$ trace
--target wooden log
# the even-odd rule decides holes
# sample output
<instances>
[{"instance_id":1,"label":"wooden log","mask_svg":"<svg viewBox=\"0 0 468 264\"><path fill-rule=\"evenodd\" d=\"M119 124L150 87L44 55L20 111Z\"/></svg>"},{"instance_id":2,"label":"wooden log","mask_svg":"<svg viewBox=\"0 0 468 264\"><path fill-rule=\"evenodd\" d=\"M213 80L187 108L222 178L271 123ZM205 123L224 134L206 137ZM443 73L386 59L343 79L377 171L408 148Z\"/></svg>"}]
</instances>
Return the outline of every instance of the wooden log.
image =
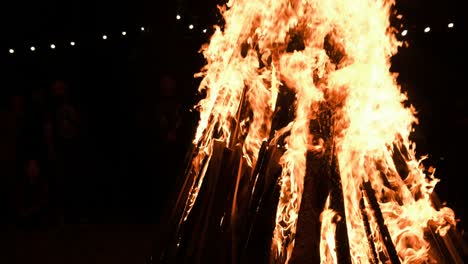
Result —
<instances>
[{"instance_id":1,"label":"wooden log","mask_svg":"<svg viewBox=\"0 0 468 264\"><path fill-rule=\"evenodd\" d=\"M368 215L366 211L366 208L364 198L364 194L361 189L362 196L360 200L360 209L363 220L363 223L365 228L366 236L369 248L370 248L371 256L370 260L371 264L377 264L378 262L378 257L376 248L374 242L374 237L373 237Z\"/></svg>"},{"instance_id":2,"label":"wooden log","mask_svg":"<svg viewBox=\"0 0 468 264\"><path fill-rule=\"evenodd\" d=\"M336 236L335 234L336 247L335 245L336 250L338 263L351 263L351 259L349 246L349 242L347 233L346 218L344 203L344 199L341 181L338 164L336 156L332 153L330 166L331 172L331 188L330 195L331 199L330 208L337 212L341 219L336 223Z\"/></svg>"},{"instance_id":3,"label":"wooden log","mask_svg":"<svg viewBox=\"0 0 468 264\"><path fill-rule=\"evenodd\" d=\"M314 136L315 140L322 139L325 143L323 152L308 153L305 179L301 205L297 225L295 244L291 259L291 263L320 263L320 243L321 239L320 232L320 215L324 208L328 194L331 198L330 208L337 212L340 220L336 224L336 229L335 238L338 263L351 263L351 258L347 231L343 192L339 168L334 148L334 106L326 103L320 105L320 109L317 118L311 120L309 126L311 132ZM314 145L318 142L312 142Z\"/></svg>"},{"instance_id":4,"label":"wooden log","mask_svg":"<svg viewBox=\"0 0 468 264\"><path fill-rule=\"evenodd\" d=\"M264 189L263 186L265 174L265 167L271 155L266 141L264 141L259 151L258 158L256 165L253 169L247 166L244 161L243 165L245 168L244 176L239 185L238 196L237 216L236 219L238 234L238 255L242 255L245 246L252 228L252 220L255 215L255 211L259 204L260 197L263 193Z\"/></svg>"},{"instance_id":5,"label":"wooden log","mask_svg":"<svg viewBox=\"0 0 468 264\"><path fill-rule=\"evenodd\" d=\"M257 163L256 163L251 175L249 183L251 189L254 189L256 183L258 179L258 176L261 171L265 169L265 162L267 158L266 156L268 144L267 140L263 141L257 157Z\"/></svg>"},{"instance_id":6,"label":"wooden log","mask_svg":"<svg viewBox=\"0 0 468 264\"><path fill-rule=\"evenodd\" d=\"M408 152L406 148L403 144L398 144L398 142L393 144L393 151L392 158L396 168L398 175L404 180L408 177L409 171L408 164L407 166L408 156Z\"/></svg>"},{"instance_id":7,"label":"wooden log","mask_svg":"<svg viewBox=\"0 0 468 264\"><path fill-rule=\"evenodd\" d=\"M178 250L178 244L182 237L185 224L183 220L184 211L186 210L187 201L191 191L199 176L199 172L194 170L192 163L188 163L183 178L179 178L176 191L173 196L169 198L165 206L165 209L161 218L160 227L157 234L158 238L153 245L153 255L155 259L158 259L159 263L173 263ZM192 157L198 152L197 146L193 145L189 155ZM209 157L205 157L202 163L202 167L209 161Z\"/></svg>"},{"instance_id":8,"label":"wooden log","mask_svg":"<svg viewBox=\"0 0 468 264\"><path fill-rule=\"evenodd\" d=\"M225 219L223 223L226 228L225 229L226 236L230 241L230 263L234 264L238 263L239 255L239 247L243 244L242 240L245 232L244 227L244 220L247 216L248 187L249 177L251 173L251 169L248 165L247 167L241 146L237 145L234 149L230 163L226 168L224 177L228 177L230 183L227 187L225 194L220 194L217 199L221 200L225 199L226 201L223 215Z\"/></svg>"},{"instance_id":9,"label":"wooden log","mask_svg":"<svg viewBox=\"0 0 468 264\"><path fill-rule=\"evenodd\" d=\"M244 139L240 132L240 125L241 121L245 119L247 116L251 115L251 110L247 100L246 99L246 94L249 88L250 87L244 86L241 96L241 98L236 113L236 117L231 120L231 132L230 139L231 137L230 143L228 147L232 148L240 142L243 142Z\"/></svg>"},{"instance_id":10,"label":"wooden log","mask_svg":"<svg viewBox=\"0 0 468 264\"><path fill-rule=\"evenodd\" d=\"M397 264L401 263L396 250L385 222L376 197L375 192L372 187L370 181L365 181L362 185L366 196L369 202L369 204L372 210L381 234L382 238L384 244L389 258L392 264Z\"/></svg>"},{"instance_id":11,"label":"wooden log","mask_svg":"<svg viewBox=\"0 0 468 264\"><path fill-rule=\"evenodd\" d=\"M275 131L287 126L294 118L295 112L295 103L296 95L294 91L285 86L280 86L276 104L275 113L274 111L273 115L270 132L269 139L272 139L275 135L274 136Z\"/></svg>"},{"instance_id":12,"label":"wooden log","mask_svg":"<svg viewBox=\"0 0 468 264\"><path fill-rule=\"evenodd\" d=\"M238 218L242 218L245 216L238 216L237 208L239 204L235 202L237 199L236 195L243 178L247 178L249 172L240 167L242 164L242 150L240 145L233 149L224 148L222 155L217 151L212 153L217 157L222 156L221 160L212 160L217 164L211 164L206 174L207 179L213 179L213 183L205 182L206 188L212 190L209 192L205 192L207 198L203 203L205 211L194 212L193 218L199 218L200 228L194 227L186 234L191 237L192 244L196 244L195 250L191 252L187 252L187 258L186 263L237 263L238 255L237 245L240 243L239 238L240 231Z\"/></svg>"},{"instance_id":13,"label":"wooden log","mask_svg":"<svg viewBox=\"0 0 468 264\"><path fill-rule=\"evenodd\" d=\"M452 227L449 231L446 236L443 237L436 233L434 227L429 227L427 231L427 237L432 245L431 250L433 256L438 259L439 263L449 263L460 264L464 263L462 253L466 257L468 254L468 247L466 242L461 237L460 233ZM392 157L398 173L397 177L403 180L407 177L409 170L408 166L406 162L409 158L409 153L405 146L398 140L393 146L394 151ZM438 211L441 207L441 203L436 193L432 193L431 198L434 206ZM406 183L403 188L410 190L412 186ZM414 196L415 201L421 197L417 192Z\"/></svg>"},{"instance_id":14,"label":"wooden log","mask_svg":"<svg viewBox=\"0 0 468 264\"><path fill-rule=\"evenodd\" d=\"M279 197L280 189L278 182L282 169L279 164L279 160L284 153L284 149L271 145L265 155L264 167L259 169L259 174L253 197L250 204L248 222L245 234L244 243L240 253L239 263L269 263L271 254L271 244L273 232L275 226L276 208Z\"/></svg>"},{"instance_id":15,"label":"wooden log","mask_svg":"<svg viewBox=\"0 0 468 264\"><path fill-rule=\"evenodd\" d=\"M179 247L176 263L202 263L202 256L204 248L204 242L207 237L206 227L207 218L211 217L210 213L211 213L214 201L214 194L218 179L218 177L222 167L225 151L225 143L220 141L214 141L213 148L213 153L209 163L208 168L204 177L203 183L200 188L198 195L190 214L185 222L182 238L178 243Z\"/></svg>"},{"instance_id":16,"label":"wooden log","mask_svg":"<svg viewBox=\"0 0 468 264\"><path fill-rule=\"evenodd\" d=\"M464 264L464 260L468 260L468 242L463 238L462 234L462 230L457 230L456 226L452 226L448 231L445 236L441 236L431 229L433 235L439 244L443 244L439 247L443 248L444 254L449 256L446 257L452 261L448 263L460 264ZM431 197L432 201L436 209L438 210L443 206L437 194L432 192Z\"/></svg>"},{"instance_id":17,"label":"wooden log","mask_svg":"<svg viewBox=\"0 0 468 264\"><path fill-rule=\"evenodd\" d=\"M307 156L306 174L304 180L304 189L297 223L295 243L291 258L290 263L305 264L309 263L311 264L320 263L320 254L321 228L320 215L324 208L330 189L330 175L326 175L328 170L324 166L326 159L322 154L309 152Z\"/></svg>"},{"instance_id":18,"label":"wooden log","mask_svg":"<svg viewBox=\"0 0 468 264\"><path fill-rule=\"evenodd\" d=\"M202 263L229 263L233 255L232 248L234 242L232 239L232 226L230 221L236 183L236 175L239 170L239 161L241 158L241 153L238 148L232 149L228 148L224 148L223 152L223 156L217 176L216 184L211 194L212 204L211 210L207 214L204 223L204 228L205 240L198 241L201 245L199 251L201 254Z\"/></svg>"}]
</instances>

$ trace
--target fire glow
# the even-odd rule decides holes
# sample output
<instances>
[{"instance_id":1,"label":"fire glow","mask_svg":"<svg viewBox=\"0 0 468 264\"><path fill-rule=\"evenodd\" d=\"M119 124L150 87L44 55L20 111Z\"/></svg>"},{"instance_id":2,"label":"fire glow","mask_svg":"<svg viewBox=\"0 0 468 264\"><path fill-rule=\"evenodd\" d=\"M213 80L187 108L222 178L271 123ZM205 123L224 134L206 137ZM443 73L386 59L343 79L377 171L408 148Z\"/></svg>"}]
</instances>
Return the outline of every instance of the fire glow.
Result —
<instances>
[{"instance_id":1,"label":"fire glow","mask_svg":"<svg viewBox=\"0 0 468 264\"><path fill-rule=\"evenodd\" d=\"M389 25L394 1L375 0L232 0L220 8L225 24L216 27L209 43L201 48L206 64L196 76L201 78L199 90L206 95L197 106L200 118L193 143L196 147L187 174L192 179L185 187L188 193L179 225L187 221L204 181L209 164L213 159L215 144L222 142L228 148L240 148L242 152L238 172L228 175L237 177L229 219L234 222L243 201L238 199L240 186L246 176L248 182L253 182L251 193L255 191L258 175L256 171L262 146L281 146L284 150L278 163L282 169L277 182L280 189L271 241L271 257L274 263L289 263L294 250L302 199L310 154L321 157L336 171L341 195L329 193L321 210L320 263L337 263L339 256L335 239L340 223L344 226L351 263L385 263L392 260L392 249L396 254L396 261L403 263L432 263L431 247L424 233L431 228L442 236L455 224L454 212L448 207L435 208L431 196L438 181L432 174L427 174L416 156L415 144L408 140L417 122L415 109L404 106L408 99L401 91L397 81L397 74L390 72L390 60L401 44L396 38L397 30ZM278 99L284 90L294 95L290 119L281 127L275 127L275 116L279 111ZM331 206L335 195L341 197L341 206ZM402 164L395 163L395 154L402 158ZM220 225L227 221L223 214Z\"/></svg>"}]
</instances>

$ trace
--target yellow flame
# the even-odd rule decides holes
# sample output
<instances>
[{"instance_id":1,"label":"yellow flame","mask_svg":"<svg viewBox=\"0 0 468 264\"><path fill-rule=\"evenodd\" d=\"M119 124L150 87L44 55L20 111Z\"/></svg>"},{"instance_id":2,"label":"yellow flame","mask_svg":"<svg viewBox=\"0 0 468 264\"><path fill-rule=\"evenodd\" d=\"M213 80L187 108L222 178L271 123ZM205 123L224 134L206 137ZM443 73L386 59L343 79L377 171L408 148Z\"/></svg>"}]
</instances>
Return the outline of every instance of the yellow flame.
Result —
<instances>
[{"instance_id":1,"label":"yellow flame","mask_svg":"<svg viewBox=\"0 0 468 264\"><path fill-rule=\"evenodd\" d=\"M192 162L195 167L200 166L205 157L210 156L213 139L225 141L227 145L242 144L244 156L248 165L254 166L262 142L269 137L280 85L290 88L296 95L294 120L287 126L286 150L281 160L283 171L280 179L281 191L276 213L276 224L273 234L273 251L287 261L291 257L301 201L306 164L306 153L311 150L311 139L319 136L311 134L308 123L319 114L318 105L325 101L333 101L334 138L343 192L350 252L353 263L370 263L368 244L359 205L362 181L370 181L376 193L387 226L402 263L412 263L416 260L429 259L429 245L423 236L429 222L435 223L442 234L454 221L454 214L449 208L435 209L431 202L430 195L437 181L434 177L425 175L415 154L414 145L408 139L417 120L414 108L402 105L408 99L400 90L395 74L390 72L390 60L402 43L398 42L389 21L394 2L389 0L232 0L220 9L225 21L223 29L217 25L209 43L200 49L208 62L196 76L202 78L199 89L207 95L197 106L200 112L200 120L194 140L200 150ZM392 159L393 152L404 149L408 152L405 158L408 175L400 175ZM203 179L202 172L194 184L190 198L193 203ZM388 179L393 188L383 185L382 174ZM322 218L330 220L332 215L326 208ZM301 47L290 49L296 36ZM330 235L321 234L329 246L332 240ZM249 113L240 113L244 104L248 104ZM321 143L312 150L322 149L323 138ZM375 230L377 223L370 221Z\"/></svg>"},{"instance_id":2,"label":"yellow flame","mask_svg":"<svg viewBox=\"0 0 468 264\"><path fill-rule=\"evenodd\" d=\"M333 210L329 208L330 198L328 196L325 207L323 211L320 216L321 224L321 241L320 246L321 262L322 264L329 263L338 263L335 247L336 218L340 216Z\"/></svg>"}]
</instances>

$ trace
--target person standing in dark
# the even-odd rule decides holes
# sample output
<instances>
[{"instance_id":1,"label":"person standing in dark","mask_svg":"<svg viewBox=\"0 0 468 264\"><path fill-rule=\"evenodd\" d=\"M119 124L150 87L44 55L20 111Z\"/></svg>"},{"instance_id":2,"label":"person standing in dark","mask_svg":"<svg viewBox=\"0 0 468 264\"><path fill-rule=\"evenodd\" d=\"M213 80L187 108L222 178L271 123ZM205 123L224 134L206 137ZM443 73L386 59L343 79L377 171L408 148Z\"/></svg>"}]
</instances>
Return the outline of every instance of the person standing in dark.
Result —
<instances>
[{"instance_id":1,"label":"person standing in dark","mask_svg":"<svg viewBox=\"0 0 468 264\"><path fill-rule=\"evenodd\" d=\"M21 229L27 230L44 227L48 227L51 224L50 219L51 216L49 204L50 200L49 191L49 185L47 177L42 169L44 167L39 160L32 157L26 159L23 164L23 171L20 172L19 179L16 190L17 195L16 200L17 223Z\"/></svg>"},{"instance_id":2,"label":"person standing in dark","mask_svg":"<svg viewBox=\"0 0 468 264\"><path fill-rule=\"evenodd\" d=\"M46 159L50 150L47 140L47 123L46 104L44 90L41 88L33 88L30 93L25 99L25 112L19 133L19 146L19 151L18 153L21 157L23 161L33 156L42 159Z\"/></svg>"},{"instance_id":3,"label":"person standing in dark","mask_svg":"<svg viewBox=\"0 0 468 264\"><path fill-rule=\"evenodd\" d=\"M159 148L157 149L161 152L162 162L163 162L161 168L165 168L171 175L176 176L183 171L181 171L181 167L185 154L185 152L190 142L188 139L190 138L192 130L188 128L188 121L187 112L182 98L181 97L182 94L176 78L171 75L167 74L160 78L159 94L156 106L156 121L157 123Z\"/></svg>"},{"instance_id":4,"label":"person standing in dark","mask_svg":"<svg viewBox=\"0 0 468 264\"><path fill-rule=\"evenodd\" d=\"M181 110L182 104L179 97L178 97L176 80L171 75L165 75L161 77L160 84L160 94L157 104L157 115L156 113L159 131L159 139L163 146L168 147L167 151L177 151L177 145L175 149L174 147L179 139L183 120L182 121Z\"/></svg>"},{"instance_id":5,"label":"person standing in dark","mask_svg":"<svg viewBox=\"0 0 468 264\"><path fill-rule=\"evenodd\" d=\"M152 199L156 199L156 204L159 204L166 199L172 190L176 181L177 176L183 172L182 165L186 143L187 130L184 121L184 108L180 90L176 77L168 73L160 75L159 84L159 89L156 104L155 119L157 142L156 148L158 153L158 170L157 174L166 178L163 186L160 177L154 177L153 189L158 191L158 196Z\"/></svg>"},{"instance_id":6,"label":"person standing in dark","mask_svg":"<svg viewBox=\"0 0 468 264\"><path fill-rule=\"evenodd\" d=\"M0 115L0 124L2 125L2 129L0 129L0 176L2 180L0 184L1 203L5 205L1 208L7 208L7 217L2 219L3 221L12 222L14 214L14 205L13 201L15 196L14 191L15 181L17 176L18 152L18 136L22 126L25 112L25 97L21 94L14 94L8 96L4 106L1 108Z\"/></svg>"},{"instance_id":7,"label":"person standing in dark","mask_svg":"<svg viewBox=\"0 0 468 264\"><path fill-rule=\"evenodd\" d=\"M47 121L45 109L45 99L44 90L40 88L33 88L29 94L25 99L25 112L18 129L17 160L16 203L16 210L18 221L25 228L38 227L49 224L48 220L50 215L48 210L49 194L48 186L49 184L50 164L48 158L48 154L50 150L47 140Z\"/></svg>"},{"instance_id":8,"label":"person standing in dark","mask_svg":"<svg viewBox=\"0 0 468 264\"><path fill-rule=\"evenodd\" d=\"M49 159L53 161L54 167L54 177L52 189L54 204L60 217L64 216L67 220L74 221L79 218L84 206L83 198L84 198L83 186L84 182L80 171L81 150L80 146L81 120L80 114L74 103L71 99L68 85L65 81L57 79L51 84L49 92L49 98L47 114L47 142L50 147L48 155Z\"/></svg>"}]
</instances>

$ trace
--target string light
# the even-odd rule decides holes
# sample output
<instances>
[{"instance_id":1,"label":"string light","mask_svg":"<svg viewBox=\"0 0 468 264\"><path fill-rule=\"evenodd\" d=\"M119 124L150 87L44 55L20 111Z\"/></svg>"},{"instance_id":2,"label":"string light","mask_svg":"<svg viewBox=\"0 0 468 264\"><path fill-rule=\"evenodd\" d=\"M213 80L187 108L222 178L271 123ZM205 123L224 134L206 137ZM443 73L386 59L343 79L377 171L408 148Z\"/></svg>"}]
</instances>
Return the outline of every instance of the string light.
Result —
<instances>
[{"instance_id":1,"label":"string light","mask_svg":"<svg viewBox=\"0 0 468 264\"><path fill-rule=\"evenodd\" d=\"M404 37L408 35L409 34L409 30L407 29L403 29L400 33L400 35ZM423 33L428 33L432 30L431 27L427 26L423 28ZM454 28L454 22L450 22L446 24L447 28ZM204 34L208 33L208 30L206 27L202 28L200 32ZM188 24L187 27L191 30L195 29L195 24ZM54 50L58 47L53 43L49 45L50 49ZM11 48L7 51L11 54L16 53L16 49ZM38 49L34 46L29 46L30 51L34 52ZM108 39L108 35L104 34L100 36L103 40L107 40ZM127 36L128 32L124 30L119 33L123 36ZM176 19L181 21L182 17L180 14L176 14ZM69 44L71 46L76 46L76 42L74 41L70 41ZM146 31L146 28L143 26L139 26L140 31ZM413 27L415 26L411 27L409 28L415 28Z\"/></svg>"},{"instance_id":2,"label":"string light","mask_svg":"<svg viewBox=\"0 0 468 264\"><path fill-rule=\"evenodd\" d=\"M55 43L52 43L48 45L50 49L55 50L57 47ZM8 49L8 54L12 54L16 53L16 50L12 48ZM29 49L32 52L38 51L37 50L36 46L30 46ZM75 46L78 44L74 41L69 41L69 45L74 47ZM108 35L104 34L100 37L104 40L106 40L108 39ZM124 36L128 35L127 34L127 31L121 31L121 35ZM140 29L141 31L145 31L145 27L141 25ZM195 28L194 27L192 24L188 27L191 29Z\"/></svg>"}]
</instances>

